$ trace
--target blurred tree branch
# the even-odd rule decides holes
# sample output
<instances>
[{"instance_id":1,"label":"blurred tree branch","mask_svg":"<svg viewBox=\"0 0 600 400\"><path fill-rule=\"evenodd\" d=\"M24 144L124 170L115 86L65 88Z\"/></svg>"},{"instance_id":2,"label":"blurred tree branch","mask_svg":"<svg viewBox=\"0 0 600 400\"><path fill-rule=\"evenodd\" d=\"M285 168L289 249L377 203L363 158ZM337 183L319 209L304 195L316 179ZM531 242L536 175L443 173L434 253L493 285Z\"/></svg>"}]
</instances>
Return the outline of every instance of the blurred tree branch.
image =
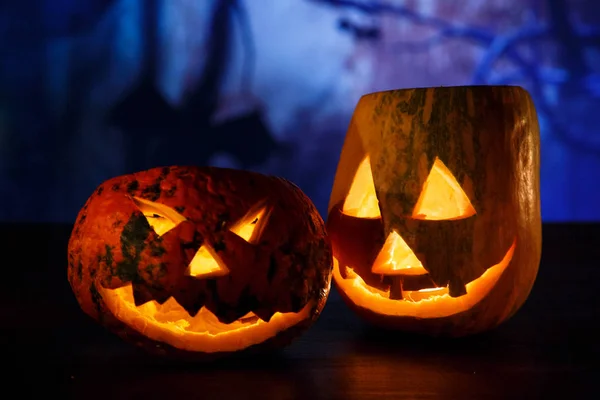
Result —
<instances>
[{"instance_id":1,"label":"blurred tree branch","mask_svg":"<svg viewBox=\"0 0 600 400\"><path fill-rule=\"evenodd\" d=\"M421 41L407 41L394 43L393 48L400 51L417 52L427 51L449 39L456 38L467 40L486 49L474 70L472 78L472 84L507 84L521 80L530 81L530 89L538 110L549 123L555 138L580 152L593 153L600 156L600 145L595 145L593 141L571 135L568 124L569 118L562 119L544 93L547 85L553 85L562 88L569 86L571 93L585 93L593 95L586 87L589 72L582 54L582 46L600 46L600 27L573 27L568 18L568 9L564 0L550 0L546 2L550 12L550 23L542 23L535 21L525 24L506 34L498 34L484 27L472 26L451 22L433 15L424 15L405 6L370 0L308 0L315 3L354 10L370 15L393 15L417 25L429 27L437 31L433 36ZM528 59L522 55L519 46L528 45L534 48L533 44L542 40L553 40L559 47L562 53L557 66L543 66L538 58ZM496 62L503 58L510 60L519 70L493 79L490 75Z\"/></svg>"}]
</instances>

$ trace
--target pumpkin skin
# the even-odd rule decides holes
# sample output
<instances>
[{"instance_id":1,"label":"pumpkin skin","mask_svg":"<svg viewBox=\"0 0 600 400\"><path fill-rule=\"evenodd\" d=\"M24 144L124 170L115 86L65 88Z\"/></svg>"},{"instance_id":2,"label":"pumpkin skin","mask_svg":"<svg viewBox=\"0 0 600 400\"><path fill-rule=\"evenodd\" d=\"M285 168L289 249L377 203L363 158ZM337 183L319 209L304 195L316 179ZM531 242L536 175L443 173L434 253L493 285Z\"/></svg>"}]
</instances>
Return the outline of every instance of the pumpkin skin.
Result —
<instances>
[{"instance_id":1,"label":"pumpkin skin","mask_svg":"<svg viewBox=\"0 0 600 400\"><path fill-rule=\"evenodd\" d=\"M322 220L313 204L298 187L283 179L246 171L211 167L188 167L174 166L153 169L111 179L100 185L83 206L76 220L68 246L68 279L81 308L111 331L153 353L189 359L208 359L245 350L258 350L283 346L316 321L325 303L330 289L332 266L331 246Z\"/></svg>"},{"instance_id":2,"label":"pumpkin skin","mask_svg":"<svg viewBox=\"0 0 600 400\"><path fill-rule=\"evenodd\" d=\"M539 190L539 130L536 112L529 94L520 87L474 86L394 90L369 94L362 97L356 107L343 146L330 199L327 225L334 253L334 283L347 304L366 320L382 327L438 336L464 336L492 329L513 315L524 303L535 281L541 256L541 220Z\"/></svg>"}]
</instances>

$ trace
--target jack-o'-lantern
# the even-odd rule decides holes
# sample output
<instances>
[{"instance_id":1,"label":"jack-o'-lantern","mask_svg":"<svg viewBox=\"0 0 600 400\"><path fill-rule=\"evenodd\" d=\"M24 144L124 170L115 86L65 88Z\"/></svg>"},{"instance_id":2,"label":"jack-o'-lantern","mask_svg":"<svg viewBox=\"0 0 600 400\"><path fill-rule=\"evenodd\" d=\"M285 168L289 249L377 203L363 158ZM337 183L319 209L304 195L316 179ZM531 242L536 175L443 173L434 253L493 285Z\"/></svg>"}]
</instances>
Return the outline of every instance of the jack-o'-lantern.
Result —
<instances>
[{"instance_id":1,"label":"jack-o'-lantern","mask_svg":"<svg viewBox=\"0 0 600 400\"><path fill-rule=\"evenodd\" d=\"M374 323L385 327L434 335L461 336L491 329L514 314L528 297L537 274L541 253L541 226L539 188L539 129L534 106L527 92L519 87L445 87L386 91L363 96L355 109L340 157L330 200L327 226L334 252L334 282L348 304L360 315Z\"/></svg>"},{"instance_id":2,"label":"jack-o'-lantern","mask_svg":"<svg viewBox=\"0 0 600 400\"><path fill-rule=\"evenodd\" d=\"M100 185L88 200L78 215L69 243L69 282L83 310L115 333L147 349L161 354L194 358L209 358L243 350L282 346L309 326L321 312L329 292L332 268L331 249L323 221L312 203L297 186L283 179L246 171L209 167L164 167L114 178Z\"/></svg>"}]
</instances>

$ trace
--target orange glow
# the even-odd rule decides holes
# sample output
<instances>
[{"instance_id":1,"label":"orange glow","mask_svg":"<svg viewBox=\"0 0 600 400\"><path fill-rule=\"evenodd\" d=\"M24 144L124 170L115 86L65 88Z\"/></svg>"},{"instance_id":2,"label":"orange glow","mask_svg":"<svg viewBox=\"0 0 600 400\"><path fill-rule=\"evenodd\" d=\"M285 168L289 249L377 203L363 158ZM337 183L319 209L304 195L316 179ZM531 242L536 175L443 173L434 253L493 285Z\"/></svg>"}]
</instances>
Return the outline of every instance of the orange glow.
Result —
<instances>
[{"instance_id":1,"label":"orange glow","mask_svg":"<svg viewBox=\"0 0 600 400\"><path fill-rule=\"evenodd\" d=\"M229 230L250 243L256 243L260 237L268 219L270 212L266 207L262 207L257 210L252 210L248 213Z\"/></svg>"},{"instance_id":2,"label":"orange glow","mask_svg":"<svg viewBox=\"0 0 600 400\"><path fill-rule=\"evenodd\" d=\"M432 168L423 186L421 193L413 211L412 217L416 219L431 220L449 220L466 218L476 214L476 212L467 196L453 175L441 160L436 157Z\"/></svg>"},{"instance_id":3,"label":"orange glow","mask_svg":"<svg viewBox=\"0 0 600 400\"><path fill-rule=\"evenodd\" d=\"M205 278L221 276L229 274L229 270L218 256L214 250L207 245L202 245L191 261L186 271L186 275L199 278Z\"/></svg>"},{"instance_id":4,"label":"orange glow","mask_svg":"<svg viewBox=\"0 0 600 400\"><path fill-rule=\"evenodd\" d=\"M146 218L148 222L158 236L160 236L164 234L175 227L180 223L187 219L177 212L164 204L154 202L138 197L132 197L134 202Z\"/></svg>"},{"instance_id":5,"label":"orange glow","mask_svg":"<svg viewBox=\"0 0 600 400\"><path fill-rule=\"evenodd\" d=\"M371 169L369 155L361 163L358 168L348 194L342 208L342 212L346 215L363 218L380 218L379 202L377 198Z\"/></svg>"},{"instance_id":6,"label":"orange glow","mask_svg":"<svg viewBox=\"0 0 600 400\"><path fill-rule=\"evenodd\" d=\"M393 230L388 236L383 246L373 264L372 268L372 272L376 274L387 275L422 275L428 273L414 253L398 233Z\"/></svg>"},{"instance_id":7,"label":"orange glow","mask_svg":"<svg viewBox=\"0 0 600 400\"><path fill-rule=\"evenodd\" d=\"M251 313L230 324L222 324L213 313L203 307L193 318L172 297L161 305L153 300L138 307L134 304L132 285L128 285L114 290L107 289L100 287L99 291L107 307L117 319L151 339L163 342L177 348L191 351L212 352L239 350L264 341L269 338L309 317L311 310L314 306L314 302L309 302L299 313L275 313L269 323L259 319Z\"/></svg>"},{"instance_id":8,"label":"orange glow","mask_svg":"<svg viewBox=\"0 0 600 400\"><path fill-rule=\"evenodd\" d=\"M432 298L438 298L444 295L448 295L450 290L446 287L434 287L432 288L423 289L415 291L403 291L403 296L407 296L404 298L409 301L416 302L427 299Z\"/></svg>"},{"instance_id":9,"label":"orange glow","mask_svg":"<svg viewBox=\"0 0 600 400\"><path fill-rule=\"evenodd\" d=\"M334 257L333 277L336 283L354 304L382 315L415 317L420 318L437 318L450 316L470 309L485 298L498 281L512 260L516 244L515 240L501 261L497 264L487 269L480 277L466 285L467 294L457 297L450 297L447 288L435 288L416 291L402 291L403 300L389 299L389 291L383 291L372 288L365 284L364 280L350 268L345 266L348 278L341 277L339 261Z\"/></svg>"}]
</instances>

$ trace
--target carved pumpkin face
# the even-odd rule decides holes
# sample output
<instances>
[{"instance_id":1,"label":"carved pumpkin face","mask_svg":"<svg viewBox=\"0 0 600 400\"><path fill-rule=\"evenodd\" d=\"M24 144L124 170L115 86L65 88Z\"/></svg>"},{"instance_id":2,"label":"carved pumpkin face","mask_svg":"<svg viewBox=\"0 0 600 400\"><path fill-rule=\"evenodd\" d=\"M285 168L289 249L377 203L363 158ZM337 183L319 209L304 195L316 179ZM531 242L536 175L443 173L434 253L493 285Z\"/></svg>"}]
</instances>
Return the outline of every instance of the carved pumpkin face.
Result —
<instances>
[{"instance_id":1,"label":"carved pumpkin face","mask_svg":"<svg viewBox=\"0 0 600 400\"><path fill-rule=\"evenodd\" d=\"M100 186L90 198L79 214L69 244L69 281L83 309L112 330L153 350L174 354L185 352L192 354L233 352L268 342L279 342L306 328L318 315L328 295L332 265L330 245L321 219L312 203L296 186L282 179L244 171L214 168L171 167L154 169L109 180Z\"/></svg>"},{"instance_id":2,"label":"carved pumpkin face","mask_svg":"<svg viewBox=\"0 0 600 400\"><path fill-rule=\"evenodd\" d=\"M465 87L390 91L363 96L356 109L345 141L332 193L327 226L334 250L334 281L348 303L367 319L384 326L433 334L457 336L483 331L497 325L515 312L525 300L533 284L539 263L541 248L541 225L539 203L539 136L535 111L527 93L518 88Z\"/></svg>"}]
</instances>

